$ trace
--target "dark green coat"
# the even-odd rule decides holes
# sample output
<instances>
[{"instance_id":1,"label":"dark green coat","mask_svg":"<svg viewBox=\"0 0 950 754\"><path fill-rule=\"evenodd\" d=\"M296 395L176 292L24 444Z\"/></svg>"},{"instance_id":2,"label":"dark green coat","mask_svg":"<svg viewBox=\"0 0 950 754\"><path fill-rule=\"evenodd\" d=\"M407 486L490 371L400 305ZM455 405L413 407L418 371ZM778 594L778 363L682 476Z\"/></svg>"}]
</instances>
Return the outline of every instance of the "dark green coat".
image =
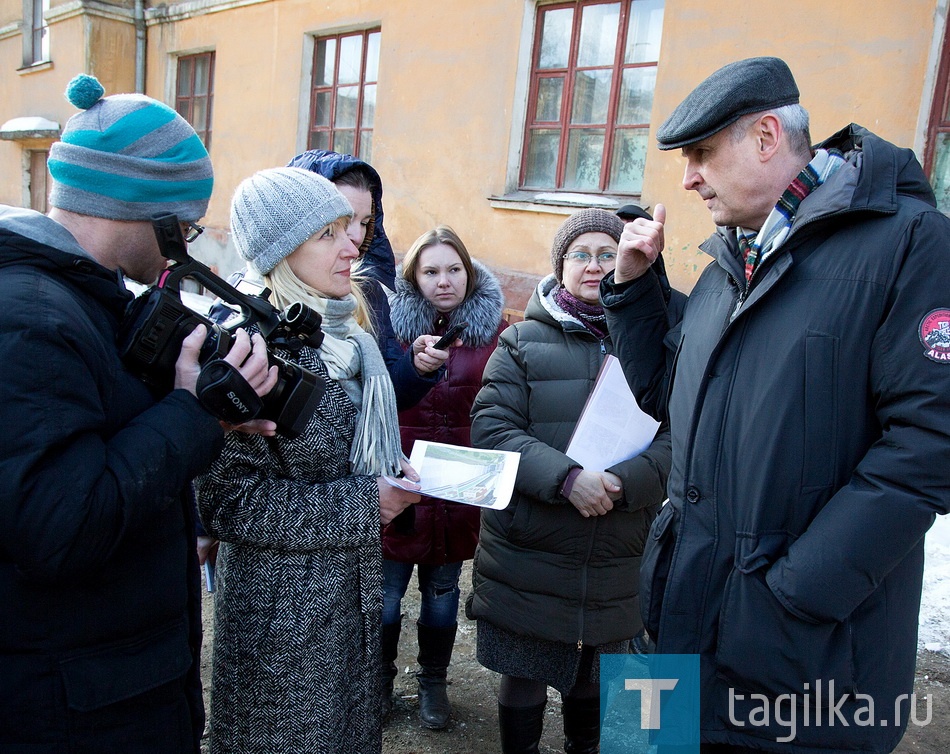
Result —
<instances>
[{"instance_id":1,"label":"dark green coat","mask_svg":"<svg viewBox=\"0 0 950 754\"><path fill-rule=\"evenodd\" d=\"M585 519L559 491L570 470L579 465L564 453L606 353L613 351L610 338L600 341L554 305L548 295L556 284L552 275L541 282L526 309L526 320L506 329L486 367L483 384L473 407L472 444L477 447L520 452L521 459L512 503L504 510L483 512L481 539L474 566L474 594L470 614L521 636L550 641L596 645L629 639L641 629L638 596L640 559L648 529L663 498L671 457L669 433L663 429L645 453L608 469L621 478L626 497L607 515Z\"/></svg>"}]
</instances>

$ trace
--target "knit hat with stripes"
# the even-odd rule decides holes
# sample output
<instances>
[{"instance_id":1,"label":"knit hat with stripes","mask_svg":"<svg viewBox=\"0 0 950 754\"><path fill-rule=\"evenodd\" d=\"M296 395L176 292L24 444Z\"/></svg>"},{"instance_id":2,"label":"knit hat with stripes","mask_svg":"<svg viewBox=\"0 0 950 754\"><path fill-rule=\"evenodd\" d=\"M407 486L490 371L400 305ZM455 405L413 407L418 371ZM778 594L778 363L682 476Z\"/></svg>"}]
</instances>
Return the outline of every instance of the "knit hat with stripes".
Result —
<instances>
[{"instance_id":1,"label":"knit hat with stripes","mask_svg":"<svg viewBox=\"0 0 950 754\"><path fill-rule=\"evenodd\" d=\"M71 117L67 122L60 141L51 146L48 165L53 181L50 202L52 206L80 214L110 219L132 221L149 220L155 213L168 212L176 214L181 221L194 222L205 214L212 191L213 171L207 151L192 127L171 108L143 94L122 94L103 97L104 89L94 77L80 74L70 82L66 94L68 100L83 111Z\"/></svg>"}]
</instances>

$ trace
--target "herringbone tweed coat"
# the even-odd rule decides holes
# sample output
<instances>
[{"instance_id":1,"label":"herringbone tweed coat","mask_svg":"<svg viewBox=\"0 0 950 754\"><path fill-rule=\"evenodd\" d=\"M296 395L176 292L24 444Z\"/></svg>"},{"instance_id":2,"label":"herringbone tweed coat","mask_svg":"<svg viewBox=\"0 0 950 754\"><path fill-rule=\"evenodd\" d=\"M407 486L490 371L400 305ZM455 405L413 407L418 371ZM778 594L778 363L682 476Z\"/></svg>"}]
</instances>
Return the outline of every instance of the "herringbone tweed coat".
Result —
<instances>
[{"instance_id":1,"label":"herringbone tweed coat","mask_svg":"<svg viewBox=\"0 0 950 754\"><path fill-rule=\"evenodd\" d=\"M382 749L378 678L381 584L380 514L377 483L373 477L349 475L348 461L358 411L337 383L329 379L316 351L306 347L295 360L327 379L327 391L307 429L295 440L229 433L222 456L197 483L200 514L209 533L223 541L218 559L211 699L211 752L239 752L243 754L374 753Z\"/></svg>"}]
</instances>

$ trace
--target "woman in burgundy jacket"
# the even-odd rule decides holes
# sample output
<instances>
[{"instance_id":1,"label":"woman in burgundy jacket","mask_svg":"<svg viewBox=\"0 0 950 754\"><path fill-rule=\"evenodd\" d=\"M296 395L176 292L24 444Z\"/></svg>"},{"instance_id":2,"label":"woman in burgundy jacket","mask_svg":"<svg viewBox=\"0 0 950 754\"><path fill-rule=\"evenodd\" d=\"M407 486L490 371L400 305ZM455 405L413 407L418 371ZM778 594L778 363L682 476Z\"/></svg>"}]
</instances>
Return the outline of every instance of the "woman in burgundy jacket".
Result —
<instances>
[{"instance_id":1,"label":"woman in burgundy jacket","mask_svg":"<svg viewBox=\"0 0 950 754\"><path fill-rule=\"evenodd\" d=\"M470 408L481 386L482 371L506 324L501 317L505 299L497 279L484 265L472 259L459 236L448 226L440 226L417 239L407 253L395 282L395 293L390 299L393 328L404 349L423 333L440 336L461 321L469 324L451 349L443 376L418 404L399 413L403 448L408 456L416 439L470 446ZM423 496L422 501L383 528L384 597L382 650L383 670L382 702L384 719L390 714L401 623L400 605L415 565L419 566L418 580L422 599L418 623L419 701L421 722L429 728L443 729L451 713L446 691L446 674L454 644L460 591L458 585L462 562L473 557L478 539L480 508Z\"/></svg>"}]
</instances>

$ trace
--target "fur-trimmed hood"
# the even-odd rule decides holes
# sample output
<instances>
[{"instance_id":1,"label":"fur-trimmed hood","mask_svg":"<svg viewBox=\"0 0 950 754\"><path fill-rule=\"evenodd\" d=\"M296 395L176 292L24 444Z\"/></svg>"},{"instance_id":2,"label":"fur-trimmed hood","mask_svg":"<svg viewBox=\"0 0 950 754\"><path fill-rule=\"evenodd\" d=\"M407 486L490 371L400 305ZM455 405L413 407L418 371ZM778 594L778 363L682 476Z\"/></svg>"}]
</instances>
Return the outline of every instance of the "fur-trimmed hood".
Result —
<instances>
[{"instance_id":1,"label":"fur-trimmed hood","mask_svg":"<svg viewBox=\"0 0 950 754\"><path fill-rule=\"evenodd\" d=\"M478 348L492 342L496 336L502 317L504 297L500 284L494 274L482 263L473 259L475 282L472 292L449 316L446 329L458 321L465 321L470 324L461 337L465 345ZM389 299L393 327L397 337L402 343L410 343L421 335L432 333L440 315L433 305L407 280L402 275L402 264L397 269L394 292Z\"/></svg>"}]
</instances>

